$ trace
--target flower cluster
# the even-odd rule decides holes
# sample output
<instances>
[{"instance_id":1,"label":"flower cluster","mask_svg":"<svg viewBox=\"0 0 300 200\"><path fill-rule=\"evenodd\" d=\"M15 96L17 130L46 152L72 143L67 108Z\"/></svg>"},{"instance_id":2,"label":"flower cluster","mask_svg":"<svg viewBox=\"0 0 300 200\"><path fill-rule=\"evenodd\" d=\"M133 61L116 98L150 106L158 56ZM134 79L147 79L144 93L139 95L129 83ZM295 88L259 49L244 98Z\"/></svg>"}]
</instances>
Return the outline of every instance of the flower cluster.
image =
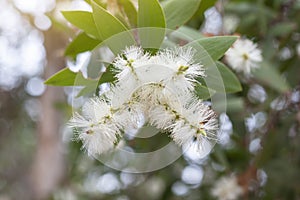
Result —
<instances>
[{"instance_id":1,"label":"flower cluster","mask_svg":"<svg viewBox=\"0 0 300 200\"><path fill-rule=\"evenodd\" d=\"M225 54L225 58L229 66L233 69L238 72L243 72L245 76L249 76L250 75L252 70L259 67L259 63L263 60L261 53L262 54L261 50L257 48L257 44L253 43L251 40L245 39L238 39L233 45Z\"/></svg>"},{"instance_id":2,"label":"flower cluster","mask_svg":"<svg viewBox=\"0 0 300 200\"><path fill-rule=\"evenodd\" d=\"M131 128L137 129L146 121L152 125L166 132L170 133L170 137L179 145L185 145L193 143L197 143L199 151L203 149L203 145L210 141L215 142L217 138L218 123L215 113L206 105L202 101L195 97L194 90L195 78L205 76L203 66L193 60L194 50L190 48L183 47L163 50L152 56L144 52L142 48L133 46L128 48L114 60L113 64L117 80L111 87L109 91L98 97L92 99L83 106L82 115L76 114L71 120L69 124L79 130L78 138L83 141L84 147L90 155L94 155L103 153L113 148L117 144L125 130Z\"/></svg>"},{"instance_id":3,"label":"flower cluster","mask_svg":"<svg viewBox=\"0 0 300 200\"><path fill-rule=\"evenodd\" d=\"M238 183L237 177L233 175L231 176L227 176L223 177L216 181L215 185L214 186L211 191L211 194L219 200L235 200L239 198L243 193L243 189Z\"/></svg>"}]
</instances>

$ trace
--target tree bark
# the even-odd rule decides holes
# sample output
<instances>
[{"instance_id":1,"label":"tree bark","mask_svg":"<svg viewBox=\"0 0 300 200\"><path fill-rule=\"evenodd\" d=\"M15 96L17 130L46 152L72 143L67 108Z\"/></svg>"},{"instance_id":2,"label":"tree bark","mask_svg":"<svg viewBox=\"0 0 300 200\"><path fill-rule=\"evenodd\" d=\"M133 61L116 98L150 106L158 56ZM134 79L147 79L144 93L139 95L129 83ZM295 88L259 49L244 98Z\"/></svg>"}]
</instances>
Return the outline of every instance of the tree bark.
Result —
<instances>
[{"instance_id":1,"label":"tree bark","mask_svg":"<svg viewBox=\"0 0 300 200\"><path fill-rule=\"evenodd\" d=\"M60 87L47 86L45 91L40 100L41 102L41 109L40 118L37 129L37 134L38 140L36 152L30 176L32 192L32 198L37 200L48 199L52 192L57 188L64 178L65 171L64 146L61 135L60 128L63 120L62 113L55 107L55 103L62 102L64 98L63 89ZM47 60L47 63L44 74L45 78L48 78L56 72L60 70L65 64L63 53L67 39L63 33L52 28L44 34Z\"/></svg>"}]
</instances>

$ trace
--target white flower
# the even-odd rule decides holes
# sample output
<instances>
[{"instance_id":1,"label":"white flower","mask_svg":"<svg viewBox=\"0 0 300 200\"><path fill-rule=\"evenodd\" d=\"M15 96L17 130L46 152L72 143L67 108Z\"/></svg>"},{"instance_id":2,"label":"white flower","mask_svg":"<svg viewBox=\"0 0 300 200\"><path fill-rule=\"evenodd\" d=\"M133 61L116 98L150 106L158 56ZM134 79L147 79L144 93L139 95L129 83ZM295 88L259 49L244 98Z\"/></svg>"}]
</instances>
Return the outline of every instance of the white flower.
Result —
<instances>
[{"instance_id":1,"label":"white flower","mask_svg":"<svg viewBox=\"0 0 300 200\"><path fill-rule=\"evenodd\" d=\"M148 107L155 106L160 104L159 101L164 98L165 94L167 91L165 87L166 86L161 83L149 83L151 84L147 84L140 87L136 94L136 96L139 100L140 102L144 103Z\"/></svg>"},{"instance_id":2,"label":"white flower","mask_svg":"<svg viewBox=\"0 0 300 200\"><path fill-rule=\"evenodd\" d=\"M144 117L146 110L146 106L143 104L139 102L133 101L131 101L119 108L114 114L114 121L116 121L119 126L122 127L123 131L125 129L136 129L141 128L140 126L144 124Z\"/></svg>"},{"instance_id":3,"label":"white flower","mask_svg":"<svg viewBox=\"0 0 300 200\"><path fill-rule=\"evenodd\" d=\"M254 132L262 128L266 122L267 118L266 114L262 112L259 112L255 114L251 114L251 116L245 119L245 124L249 132L253 133Z\"/></svg>"},{"instance_id":4,"label":"white flower","mask_svg":"<svg viewBox=\"0 0 300 200\"><path fill-rule=\"evenodd\" d=\"M156 63L151 63L154 61L152 60L150 61L146 65L140 66L135 70L135 71L139 81L143 85L154 83L164 83L171 78L174 72L174 70L170 68L160 65Z\"/></svg>"},{"instance_id":5,"label":"white flower","mask_svg":"<svg viewBox=\"0 0 300 200\"><path fill-rule=\"evenodd\" d=\"M174 121L176 117L177 116L173 113L168 111L166 106L162 105L156 105L158 106L153 106L149 111L149 118L150 124L156 127L156 128L164 130L165 129L171 125Z\"/></svg>"},{"instance_id":6,"label":"white flower","mask_svg":"<svg viewBox=\"0 0 300 200\"><path fill-rule=\"evenodd\" d=\"M194 62L194 57L195 51L191 48L183 47L179 47L174 49L168 49L161 51L158 55L154 57L151 61L160 65L162 65L173 70L173 75L166 80L167 86L171 88L174 87L183 91L188 90L193 90L193 83L196 82L195 78L205 76L203 66L198 63Z\"/></svg>"},{"instance_id":7,"label":"white flower","mask_svg":"<svg viewBox=\"0 0 300 200\"><path fill-rule=\"evenodd\" d=\"M217 197L218 200L233 200L238 199L238 198L242 193L243 195L243 190L241 186L238 185L237 178L234 176L231 176L227 177L223 177L218 180L215 184L211 192L213 196Z\"/></svg>"},{"instance_id":8,"label":"white flower","mask_svg":"<svg viewBox=\"0 0 300 200\"><path fill-rule=\"evenodd\" d=\"M128 104L128 102L132 101L132 97L136 91L139 86L138 86L137 82L133 81L134 82L128 81L127 80L126 84L121 84L117 83L117 84L111 87L111 90L103 94L103 95L110 103L113 109L118 109L124 105L124 104Z\"/></svg>"},{"instance_id":9,"label":"white flower","mask_svg":"<svg viewBox=\"0 0 300 200\"><path fill-rule=\"evenodd\" d=\"M101 124L89 129L88 131L80 133L78 136L78 140L79 138L83 143L83 148L87 151L88 155L94 156L100 154L104 153L112 149L115 145L117 141L117 135L121 135L119 129L115 124L111 123L107 123L105 124Z\"/></svg>"},{"instance_id":10,"label":"white flower","mask_svg":"<svg viewBox=\"0 0 300 200\"><path fill-rule=\"evenodd\" d=\"M181 120L179 119L170 127L172 130L171 136L176 143L181 146L191 142L197 134L197 130L196 128L191 126L184 120Z\"/></svg>"},{"instance_id":11,"label":"white flower","mask_svg":"<svg viewBox=\"0 0 300 200\"><path fill-rule=\"evenodd\" d=\"M149 119L151 124L163 130L170 132L173 140L178 144L186 147L193 144L193 146L195 141L198 145L197 147L199 152L204 150L204 148L208 147L207 143L211 144L208 146L212 147L217 140L218 121L217 121L215 113L207 106L200 101L196 101L194 96L190 94L186 93L186 95L180 95L178 96L173 93L165 93L162 98L158 99L159 105L153 105L149 110Z\"/></svg>"},{"instance_id":12,"label":"white flower","mask_svg":"<svg viewBox=\"0 0 300 200\"><path fill-rule=\"evenodd\" d=\"M199 145L199 151L201 151L203 144L207 142L207 140L217 141L217 137L218 123L215 113L207 106L201 102L197 101L199 102L194 102L187 105L183 105L186 107L184 109L178 110L178 115L180 119L175 122L172 128L172 132L171 136L177 144L185 146L193 141L197 141Z\"/></svg>"},{"instance_id":13,"label":"white flower","mask_svg":"<svg viewBox=\"0 0 300 200\"><path fill-rule=\"evenodd\" d=\"M125 80L133 78L137 78L136 76L135 69L140 66L143 66L148 63L149 59L149 54L144 52L142 48L134 46L130 47L125 49L126 50L121 53L123 54L118 55L114 61L113 64L116 69L118 73L116 76L117 77L119 81Z\"/></svg>"},{"instance_id":14,"label":"white flower","mask_svg":"<svg viewBox=\"0 0 300 200\"><path fill-rule=\"evenodd\" d=\"M94 98L85 103L82 109L82 116L77 113L75 113L74 117L71 119L69 125L72 127L87 128L92 127L102 121L102 119L111 115L110 108L111 110L111 106L105 102L105 101L98 98Z\"/></svg>"},{"instance_id":15,"label":"white flower","mask_svg":"<svg viewBox=\"0 0 300 200\"><path fill-rule=\"evenodd\" d=\"M169 132L171 137L177 144L185 146L192 145L197 146L198 151L203 153L208 152L217 140L217 135L218 125L216 117L213 111L194 95L194 83L197 77L204 77L204 69L199 63L195 63L193 59L195 51L191 48L178 48L165 50L152 57L147 53L138 47L129 47L120 55L118 55L113 64L117 72L117 79L116 83L111 85L110 90L102 94L101 98L95 98L89 101L83 106L82 115L75 114L69 125L78 131L78 139L82 140L83 146L87 151L91 155L101 154L115 147L119 141L121 134L128 130L135 130L139 128L146 122L147 122L159 129Z\"/></svg>"},{"instance_id":16,"label":"white flower","mask_svg":"<svg viewBox=\"0 0 300 200\"><path fill-rule=\"evenodd\" d=\"M233 45L225 54L225 58L229 66L233 69L238 72L242 72L246 75L250 75L252 70L259 67L259 63L263 61L261 50L257 48L257 44L253 43L251 40L245 39L238 39Z\"/></svg>"},{"instance_id":17,"label":"white flower","mask_svg":"<svg viewBox=\"0 0 300 200\"><path fill-rule=\"evenodd\" d=\"M69 121L69 126L77 129L78 133L77 138L83 142L83 147L87 150L88 154L94 156L94 155L103 153L113 148L116 141L119 134L120 136L120 126L112 120L111 107L103 100L97 99L92 99L86 103L83 107L82 111L82 115L75 113L74 117Z\"/></svg>"}]
</instances>

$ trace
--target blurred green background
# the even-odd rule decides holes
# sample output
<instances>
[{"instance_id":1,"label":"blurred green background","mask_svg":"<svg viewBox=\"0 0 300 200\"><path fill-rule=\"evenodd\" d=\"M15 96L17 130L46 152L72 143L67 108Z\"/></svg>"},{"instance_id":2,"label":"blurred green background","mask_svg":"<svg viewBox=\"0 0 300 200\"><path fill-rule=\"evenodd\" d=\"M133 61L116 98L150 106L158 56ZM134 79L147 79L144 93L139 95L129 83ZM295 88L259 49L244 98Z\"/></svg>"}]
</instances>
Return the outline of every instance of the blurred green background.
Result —
<instances>
[{"instance_id":1,"label":"blurred green background","mask_svg":"<svg viewBox=\"0 0 300 200\"><path fill-rule=\"evenodd\" d=\"M138 199L154 200L159 199L229 199L213 195L213 189L222 177L236 177L237 183L244 193L235 199L300 199L300 32L300 0L218 0L202 0L196 13L186 26L206 35L216 35L237 34L257 42L263 53L265 69L254 74L250 80L240 76L244 91L227 97L227 113L219 113L222 135L221 142L217 144L210 155L201 159L193 152L187 152L179 159L168 167L154 172L142 174L133 174L116 171L105 166L101 162L89 158L81 149L81 144L72 140L72 132L64 126L72 114L71 105L78 107L86 100L82 98L74 99L73 88L58 88L44 85L43 81L67 65L76 70L80 69L88 59L90 63L98 61L89 52L79 55L75 61L64 56L66 46L78 31L65 20L59 10L92 10L84 0L65 1L45 0L0 0L0 200L22 199L62 199L66 200L89 199L113 199L117 200ZM148 143L150 149L157 144L157 140L164 142L164 140L152 138ZM227 188L223 185L225 191L234 193L234 188Z\"/></svg>"}]
</instances>

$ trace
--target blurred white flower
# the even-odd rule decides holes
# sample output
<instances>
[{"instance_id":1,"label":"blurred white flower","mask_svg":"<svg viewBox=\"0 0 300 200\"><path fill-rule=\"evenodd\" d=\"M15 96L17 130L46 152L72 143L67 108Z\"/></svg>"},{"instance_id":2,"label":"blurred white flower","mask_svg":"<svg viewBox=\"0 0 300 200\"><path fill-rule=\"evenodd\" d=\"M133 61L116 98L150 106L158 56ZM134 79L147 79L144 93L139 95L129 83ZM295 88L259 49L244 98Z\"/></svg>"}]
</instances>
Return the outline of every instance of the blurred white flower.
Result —
<instances>
[{"instance_id":1,"label":"blurred white flower","mask_svg":"<svg viewBox=\"0 0 300 200\"><path fill-rule=\"evenodd\" d=\"M253 103L262 103L266 101L268 97L268 96L265 90L261 85L255 84L253 86L252 84L248 92L247 96L249 100Z\"/></svg>"},{"instance_id":2,"label":"blurred white flower","mask_svg":"<svg viewBox=\"0 0 300 200\"><path fill-rule=\"evenodd\" d=\"M238 27L240 20L238 16L231 14L227 15L226 14L223 18L223 31L227 34L231 34L235 32L237 27Z\"/></svg>"},{"instance_id":3,"label":"blurred white flower","mask_svg":"<svg viewBox=\"0 0 300 200\"><path fill-rule=\"evenodd\" d=\"M220 35L222 31L223 22L222 21L223 16L222 15L214 5L213 7L212 7L208 9L204 12L205 20L204 26L201 28L201 32L205 34L207 34Z\"/></svg>"},{"instance_id":4,"label":"blurred white flower","mask_svg":"<svg viewBox=\"0 0 300 200\"><path fill-rule=\"evenodd\" d=\"M243 194L243 190L241 186L238 185L237 178L234 176L229 176L227 177L223 177L218 180L215 184L212 190L211 189L211 194L219 200L233 200L238 199L239 196Z\"/></svg>"},{"instance_id":5,"label":"blurred white flower","mask_svg":"<svg viewBox=\"0 0 300 200\"><path fill-rule=\"evenodd\" d=\"M257 44L253 43L251 40L245 39L238 39L229 50L225 53L225 57L226 61L231 68L238 72L243 72L246 76L250 75L252 70L259 67L259 63L263 61L261 50L257 48Z\"/></svg>"},{"instance_id":6,"label":"blurred white flower","mask_svg":"<svg viewBox=\"0 0 300 200\"><path fill-rule=\"evenodd\" d=\"M254 132L262 128L266 122L267 118L267 117L266 113L262 112L257 112L259 113L253 114L249 117L245 119L245 124L249 132L253 133Z\"/></svg>"},{"instance_id":7,"label":"blurred white flower","mask_svg":"<svg viewBox=\"0 0 300 200\"><path fill-rule=\"evenodd\" d=\"M254 154L258 152L262 147L261 144L261 139L259 138L255 138L257 139L254 139L250 142L249 147L249 152L253 153Z\"/></svg>"},{"instance_id":8,"label":"blurred white flower","mask_svg":"<svg viewBox=\"0 0 300 200\"><path fill-rule=\"evenodd\" d=\"M218 132L219 136L220 144L226 147L229 146L230 146L231 141L230 137L233 131L233 128L232 123L229 117L226 113L221 113L219 117L219 130Z\"/></svg>"}]
</instances>

